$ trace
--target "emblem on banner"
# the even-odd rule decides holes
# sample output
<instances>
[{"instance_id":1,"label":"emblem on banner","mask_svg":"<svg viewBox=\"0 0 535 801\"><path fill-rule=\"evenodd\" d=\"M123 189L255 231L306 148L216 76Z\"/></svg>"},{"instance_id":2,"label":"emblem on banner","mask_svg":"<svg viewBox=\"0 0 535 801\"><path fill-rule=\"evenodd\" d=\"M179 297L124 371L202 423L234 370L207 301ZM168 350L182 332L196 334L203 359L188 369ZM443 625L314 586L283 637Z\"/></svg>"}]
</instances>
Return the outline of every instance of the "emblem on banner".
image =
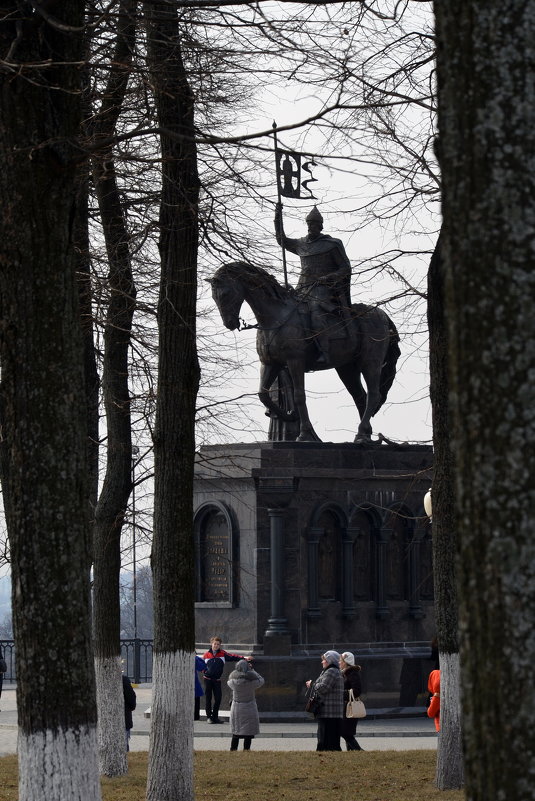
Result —
<instances>
[{"instance_id":1,"label":"emblem on banner","mask_svg":"<svg viewBox=\"0 0 535 801\"><path fill-rule=\"evenodd\" d=\"M284 197L300 199L317 199L313 194L309 186L310 183L318 181L313 178L311 168L317 166L312 158L305 162L306 155L295 151L282 150L277 148L275 151L277 178L277 182L280 195ZM309 177L306 177L306 172Z\"/></svg>"}]
</instances>

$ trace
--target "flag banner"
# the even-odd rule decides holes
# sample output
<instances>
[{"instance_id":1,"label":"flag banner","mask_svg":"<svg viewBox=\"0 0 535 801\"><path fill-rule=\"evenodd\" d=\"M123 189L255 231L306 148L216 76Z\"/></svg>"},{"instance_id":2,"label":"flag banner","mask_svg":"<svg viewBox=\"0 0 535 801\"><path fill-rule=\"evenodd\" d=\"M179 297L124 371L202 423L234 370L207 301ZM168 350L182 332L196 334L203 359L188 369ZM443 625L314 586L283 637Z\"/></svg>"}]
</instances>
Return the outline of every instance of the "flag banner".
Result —
<instances>
[{"instance_id":1,"label":"flag banner","mask_svg":"<svg viewBox=\"0 0 535 801\"><path fill-rule=\"evenodd\" d=\"M278 187L281 196L292 198L316 199L308 185L313 182L318 181L312 176L311 167L317 166L313 159L306 161L304 154L293 151L282 150L277 148L275 151L277 178ZM308 173L309 177L307 179L304 173ZM305 176L305 180L301 179Z\"/></svg>"}]
</instances>

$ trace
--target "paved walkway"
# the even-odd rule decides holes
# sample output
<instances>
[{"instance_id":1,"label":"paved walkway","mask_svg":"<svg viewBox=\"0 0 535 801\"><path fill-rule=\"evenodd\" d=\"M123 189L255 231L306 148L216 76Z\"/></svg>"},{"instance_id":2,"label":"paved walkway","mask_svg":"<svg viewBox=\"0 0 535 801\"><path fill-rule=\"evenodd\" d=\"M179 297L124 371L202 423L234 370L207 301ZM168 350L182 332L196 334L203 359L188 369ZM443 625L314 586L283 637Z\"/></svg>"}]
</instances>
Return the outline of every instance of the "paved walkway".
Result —
<instances>
[{"instance_id":1,"label":"paved walkway","mask_svg":"<svg viewBox=\"0 0 535 801\"><path fill-rule=\"evenodd\" d=\"M395 718L382 717L364 719L358 723L357 738L363 749L371 751L394 750L436 749L437 737L433 722L423 714L417 717ZM301 722L284 723L260 722L260 732L253 744L253 749L276 751L314 751L316 746L316 722L312 719ZM15 689L7 684L4 688L0 701L0 756L16 752L17 726ZM145 717L152 700L152 689L150 685L136 686L137 707L134 713L134 725L131 738L131 751L148 751L150 727L150 717ZM196 750L229 750L230 741L229 724L213 725L201 720L194 723L194 746ZM228 711L220 711L220 718L228 721Z\"/></svg>"}]
</instances>

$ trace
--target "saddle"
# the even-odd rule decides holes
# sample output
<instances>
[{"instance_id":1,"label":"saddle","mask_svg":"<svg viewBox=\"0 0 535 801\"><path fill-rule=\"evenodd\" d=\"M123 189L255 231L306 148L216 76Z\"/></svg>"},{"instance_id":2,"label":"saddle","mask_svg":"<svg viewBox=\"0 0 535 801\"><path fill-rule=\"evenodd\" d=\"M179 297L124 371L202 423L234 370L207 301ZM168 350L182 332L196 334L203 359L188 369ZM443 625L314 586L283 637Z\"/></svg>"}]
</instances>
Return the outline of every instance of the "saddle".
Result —
<instances>
[{"instance_id":1,"label":"saddle","mask_svg":"<svg viewBox=\"0 0 535 801\"><path fill-rule=\"evenodd\" d=\"M306 337L312 340L320 334L327 335L329 342L331 342L355 338L352 312L349 308L323 302L314 304L321 309L324 323L321 327L314 326L311 307L311 302L303 298L299 300L298 312L300 316L303 327L306 332Z\"/></svg>"}]
</instances>

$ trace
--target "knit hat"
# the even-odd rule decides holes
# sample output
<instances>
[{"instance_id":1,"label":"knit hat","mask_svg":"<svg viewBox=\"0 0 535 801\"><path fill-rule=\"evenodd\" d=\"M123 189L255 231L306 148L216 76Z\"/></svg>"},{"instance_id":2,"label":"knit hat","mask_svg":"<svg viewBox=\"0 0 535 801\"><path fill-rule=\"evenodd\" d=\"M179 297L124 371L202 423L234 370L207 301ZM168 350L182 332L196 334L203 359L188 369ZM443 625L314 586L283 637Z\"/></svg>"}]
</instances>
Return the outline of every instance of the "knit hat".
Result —
<instances>
[{"instance_id":1,"label":"knit hat","mask_svg":"<svg viewBox=\"0 0 535 801\"><path fill-rule=\"evenodd\" d=\"M342 652L341 657L347 665L354 666L355 664L355 659L354 655L350 652Z\"/></svg>"},{"instance_id":2,"label":"knit hat","mask_svg":"<svg viewBox=\"0 0 535 801\"><path fill-rule=\"evenodd\" d=\"M230 674L229 679L241 682L255 681L259 678L258 673L255 672L250 661L249 661L243 659L237 662L236 667Z\"/></svg>"},{"instance_id":3,"label":"knit hat","mask_svg":"<svg viewBox=\"0 0 535 801\"><path fill-rule=\"evenodd\" d=\"M338 665L340 658L340 654L333 650L329 650L323 654L323 658L330 664L334 664Z\"/></svg>"}]
</instances>

